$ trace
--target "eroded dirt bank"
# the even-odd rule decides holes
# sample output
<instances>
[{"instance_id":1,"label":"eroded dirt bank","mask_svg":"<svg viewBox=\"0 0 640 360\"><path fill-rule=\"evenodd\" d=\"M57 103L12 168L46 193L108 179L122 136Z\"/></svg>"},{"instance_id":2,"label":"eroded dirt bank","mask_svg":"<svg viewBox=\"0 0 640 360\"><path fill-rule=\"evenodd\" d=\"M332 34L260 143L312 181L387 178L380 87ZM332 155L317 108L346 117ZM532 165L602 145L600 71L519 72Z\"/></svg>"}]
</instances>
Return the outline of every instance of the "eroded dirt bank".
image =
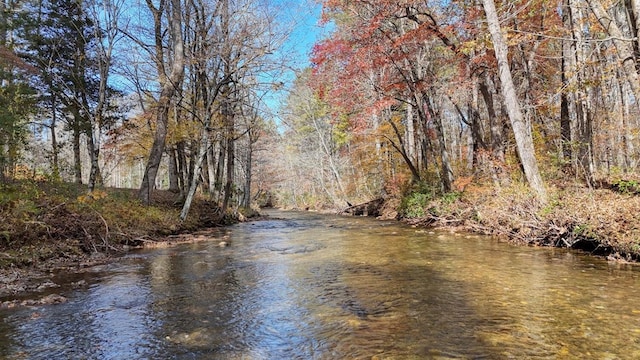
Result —
<instances>
[{"instance_id":1,"label":"eroded dirt bank","mask_svg":"<svg viewBox=\"0 0 640 360\"><path fill-rule=\"evenodd\" d=\"M455 231L461 231L496 236L513 243L527 245L560 247L578 249L615 261L636 262L640 261L640 196L635 192L619 191L614 187L602 187L595 189L577 185L550 188L550 201L545 204L539 204L525 186L513 186L502 188L485 188L470 186L465 191L429 200L421 205L422 216L408 216L409 211L403 210L399 199L390 199L384 206L388 209L402 209L398 214L388 210L385 216L395 216L413 226L446 228Z\"/></svg>"},{"instance_id":2,"label":"eroded dirt bank","mask_svg":"<svg viewBox=\"0 0 640 360\"><path fill-rule=\"evenodd\" d=\"M54 273L64 271L80 273L93 266L108 263L130 250L140 247L163 247L181 243L207 240L220 242L224 246L224 235L212 239L207 227L240 221L244 216L219 218L215 207L205 201L196 204L190 222L176 222L178 209L175 204L175 194L160 193L153 207L142 208L129 197L113 192L101 199L63 197L56 202L45 190L35 203L41 211L33 213L31 219L20 224L16 221L8 221L2 224L5 234L20 225L24 227L5 238L0 248L0 298L4 307L21 305L20 295L27 293L43 293L43 302L58 302L64 300L56 297L48 298L57 285L52 279ZM468 232L496 236L515 243L527 245L565 247L584 250L594 255L605 256L610 260L636 262L640 257L640 197L630 192L624 193L607 188L591 189L579 186L551 188L549 204L538 204L525 187L486 188L469 186L465 191L442 197L433 198L410 210L398 198L388 198L383 202L377 202L377 209L367 209L366 213L389 219L399 219L414 227L436 227L458 232ZM127 207L124 214L118 212Z\"/></svg>"},{"instance_id":3,"label":"eroded dirt bank","mask_svg":"<svg viewBox=\"0 0 640 360\"><path fill-rule=\"evenodd\" d=\"M58 285L51 280L54 273L62 271L81 272L88 268L113 261L126 252L136 248L170 246L178 243L211 240L209 229L245 220L258 214L250 209L223 215L214 203L201 199L194 201L189 217L184 221L179 221L180 203L179 194L166 191L154 191L151 206L144 206L138 200L134 189L101 189L89 195L82 185L62 183L23 181L0 185L0 269L0 301L8 301L6 297L17 297L21 294L36 292L48 293ZM17 303L12 299L3 306L10 306ZM51 298L43 300L48 302L61 300Z\"/></svg>"},{"instance_id":4,"label":"eroded dirt bank","mask_svg":"<svg viewBox=\"0 0 640 360\"><path fill-rule=\"evenodd\" d=\"M71 273L79 276L97 266L106 264L116 261L127 252L145 248L165 248L181 244L205 241L217 242L219 247L226 247L228 243L228 236L224 230L216 229L204 229L190 233L168 236L152 240L148 240L136 247L120 247L119 251L101 252L79 255L72 258L55 257L35 263L30 266L15 266L0 268L0 308L12 308L18 306L31 306L64 302L65 298L55 292L63 285L75 287L86 286L85 282L81 280L65 285L56 279L56 275L60 273Z\"/></svg>"}]
</instances>

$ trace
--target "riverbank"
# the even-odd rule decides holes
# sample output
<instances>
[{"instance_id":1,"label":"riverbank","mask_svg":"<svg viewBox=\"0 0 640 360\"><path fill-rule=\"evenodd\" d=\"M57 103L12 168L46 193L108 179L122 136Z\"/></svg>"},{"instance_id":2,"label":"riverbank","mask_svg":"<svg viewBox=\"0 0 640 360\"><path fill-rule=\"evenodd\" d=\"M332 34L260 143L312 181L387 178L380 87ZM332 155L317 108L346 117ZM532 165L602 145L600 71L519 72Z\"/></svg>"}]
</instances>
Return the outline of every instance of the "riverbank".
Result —
<instances>
[{"instance_id":1,"label":"riverbank","mask_svg":"<svg viewBox=\"0 0 640 360\"><path fill-rule=\"evenodd\" d=\"M143 206L137 199L135 189L101 189L88 196L85 186L67 183L51 182L19 181L0 185L0 247L0 297L26 292L43 290L52 286L48 280L54 270L67 269L79 271L92 266L107 262L133 248L166 246L177 243L194 241L198 240L197 230L238 222L241 216L220 216L219 209L211 202L201 199L195 200L188 218L184 221L179 220L180 206L179 195L166 191L154 191L152 206Z\"/></svg>"},{"instance_id":2,"label":"riverbank","mask_svg":"<svg viewBox=\"0 0 640 360\"><path fill-rule=\"evenodd\" d=\"M495 236L517 244L571 248L586 251L593 255L603 256L611 260L634 262L640 261L640 201L635 180L612 183L599 183L597 188L590 188L581 184L564 182L548 187L549 199L548 204L539 204L527 186L518 184L502 187L468 185L463 191L451 193L437 197L423 196L414 192L403 199L390 200L386 207L400 209L398 217L412 226L438 227Z\"/></svg>"},{"instance_id":3,"label":"riverbank","mask_svg":"<svg viewBox=\"0 0 640 360\"><path fill-rule=\"evenodd\" d=\"M2 187L0 191L0 215L3 220L0 224L0 298L15 294L44 290L55 285L49 281L53 271L64 269L77 272L107 262L133 248L170 246L174 244L202 240L197 230L236 222L241 219L227 216L221 219L216 205L201 199L196 200L188 220L179 222L180 203L177 194L161 191L154 193L152 206L147 207L137 202L135 189L103 189L88 197L83 186L61 183L16 182ZM537 203L532 193L523 184L500 187L469 185L462 191L436 196L424 191L411 192L403 198L388 198L379 210L383 217L399 219L413 226L446 228L452 231L469 232L500 237L511 242L527 245L562 247L578 249L613 260L637 262L640 258L640 197L634 186L602 186L596 189L574 184L549 186L550 200L545 206Z\"/></svg>"}]
</instances>

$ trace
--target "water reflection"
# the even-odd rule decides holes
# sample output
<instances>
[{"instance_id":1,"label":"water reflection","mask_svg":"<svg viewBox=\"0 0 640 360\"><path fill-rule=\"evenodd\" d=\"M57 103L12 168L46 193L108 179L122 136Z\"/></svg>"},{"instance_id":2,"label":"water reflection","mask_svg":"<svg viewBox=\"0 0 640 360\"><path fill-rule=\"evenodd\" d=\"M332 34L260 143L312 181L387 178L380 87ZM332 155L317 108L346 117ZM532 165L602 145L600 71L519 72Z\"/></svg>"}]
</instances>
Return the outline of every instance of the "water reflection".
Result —
<instances>
[{"instance_id":1,"label":"water reflection","mask_svg":"<svg viewBox=\"0 0 640 360\"><path fill-rule=\"evenodd\" d=\"M156 340L150 336L151 330L157 325L149 309L150 297L149 287L145 278L136 271L137 266L122 267L122 271L105 274L80 297L72 298L69 302L58 305L24 309L5 317L4 322L13 328L6 334L12 340L2 343L0 354L9 358L47 359L80 358L118 359L151 356L156 353Z\"/></svg>"},{"instance_id":2,"label":"water reflection","mask_svg":"<svg viewBox=\"0 0 640 360\"><path fill-rule=\"evenodd\" d=\"M634 300L640 293L638 270L565 251L511 246L480 237L435 233L372 220L304 214L277 213L286 219L234 226L229 236L230 247L220 248L215 241L137 253L111 267L96 272L90 287L66 294L71 300L66 304L0 313L0 358L206 358L210 359L459 358L640 358L640 308Z\"/></svg>"}]
</instances>

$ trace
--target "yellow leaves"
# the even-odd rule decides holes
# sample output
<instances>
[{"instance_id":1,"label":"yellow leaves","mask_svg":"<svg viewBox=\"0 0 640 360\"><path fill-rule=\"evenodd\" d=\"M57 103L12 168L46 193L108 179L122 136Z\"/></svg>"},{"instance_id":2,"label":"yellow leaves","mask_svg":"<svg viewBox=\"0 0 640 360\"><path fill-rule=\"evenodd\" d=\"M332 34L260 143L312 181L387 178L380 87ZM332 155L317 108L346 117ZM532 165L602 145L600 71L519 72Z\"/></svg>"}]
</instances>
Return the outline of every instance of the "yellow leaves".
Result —
<instances>
[{"instance_id":1,"label":"yellow leaves","mask_svg":"<svg viewBox=\"0 0 640 360\"><path fill-rule=\"evenodd\" d=\"M131 118L119 128L112 131L111 136L110 146L116 149L118 153L123 156L128 160L135 160L147 157L150 149L154 140L156 128L156 111L151 110ZM199 139L203 127L204 119L197 119L197 116L192 116L190 112L182 111L176 113L175 109L169 110L169 118L166 142L168 146L184 141L188 141ZM212 116L209 127L214 129L222 127L223 119L221 114L217 113L205 116ZM153 105L148 108L153 109Z\"/></svg>"},{"instance_id":2,"label":"yellow leaves","mask_svg":"<svg viewBox=\"0 0 640 360\"><path fill-rule=\"evenodd\" d=\"M174 144L184 140L194 139L199 137L202 126L198 123L191 121L182 121L178 122L174 121L170 121L168 134L167 139L167 143Z\"/></svg>"},{"instance_id":3,"label":"yellow leaves","mask_svg":"<svg viewBox=\"0 0 640 360\"><path fill-rule=\"evenodd\" d=\"M478 38L476 39L469 40L461 43L460 44L458 48L460 52L464 54L469 56L474 55L483 44L482 43L482 39ZM484 44L485 48L488 44Z\"/></svg>"},{"instance_id":4,"label":"yellow leaves","mask_svg":"<svg viewBox=\"0 0 640 360\"><path fill-rule=\"evenodd\" d=\"M527 34L519 32L509 32L507 35L507 45L511 47L512 46L518 45L522 43L530 41L532 39L531 34Z\"/></svg>"},{"instance_id":5,"label":"yellow leaves","mask_svg":"<svg viewBox=\"0 0 640 360\"><path fill-rule=\"evenodd\" d=\"M564 346L558 351L557 356L562 357L566 357L570 355L569 349L565 346Z\"/></svg>"},{"instance_id":6,"label":"yellow leaves","mask_svg":"<svg viewBox=\"0 0 640 360\"><path fill-rule=\"evenodd\" d=\"M391 138L395 138L395 132L391 123L392 122L397 126L398 130L402 132L404 131L404 127L402 123L402 116L394 113L388 121L386 121L379 125L377 129L375 129L375 135L387 137Z\"/></svg>"},{"instance_id":7,"label":"yellow leaves","mask_svg":"<svg viewBox=\"0 0 640 360\"><path fill-rule=\"evenodd\" d=\"M109 196L108 195L105 191L101 190L94 190L94 191L88 194L78 196L76 200L77 200L78 203L83 204L90 204L96 201L107 198Z\"/></svg>"}]
</instances>

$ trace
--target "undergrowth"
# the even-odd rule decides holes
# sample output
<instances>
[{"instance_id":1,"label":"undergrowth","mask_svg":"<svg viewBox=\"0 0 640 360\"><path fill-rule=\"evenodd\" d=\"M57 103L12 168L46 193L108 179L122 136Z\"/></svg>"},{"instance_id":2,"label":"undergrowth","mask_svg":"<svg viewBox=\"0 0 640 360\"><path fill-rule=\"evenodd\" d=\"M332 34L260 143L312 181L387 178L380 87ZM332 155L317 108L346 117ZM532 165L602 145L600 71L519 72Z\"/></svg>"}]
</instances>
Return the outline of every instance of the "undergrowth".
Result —
<instances>
[{"instance_id":1,"label":"undergrowth","mask_svg":"<svg viewBox=\"0 0 640 360\"><path fill-rule=\"evenodd\" d=\"M417 192L409 192L401 199L400 216L413 225L451 227L462 230L502 237L517 243L582 249L594 254L632 261L640 260L640 197L638 193L638 183L631 180L614 182L612 187L591 188L577 183L566 183L561 187L548 187L549 201L541 205L527 186L517 182L502 187L474 185L466 188L464 192L454 192L435 196Z\"/></svg>"},{"instance_id":2,"label":"undergrowth","mask_svg":"<svg viewBox=\"0 0 640 360\"><path fill-rule=\"evenodd\" d=\"M150 206L144 206L137 199L135 190L117 189L99 189L88 195L85 186L59 182L18 181L0 185L0 267L30 265L56 257L72 259L94 253L118 252L129 246L138 246L151 239L208 226L215 226L220 220L215 206L201 199L195 202L189 217L183 222L179 221L179 202L174 193L158 191L153 195L154 203Z\"/></svg>"}]
</instances>

